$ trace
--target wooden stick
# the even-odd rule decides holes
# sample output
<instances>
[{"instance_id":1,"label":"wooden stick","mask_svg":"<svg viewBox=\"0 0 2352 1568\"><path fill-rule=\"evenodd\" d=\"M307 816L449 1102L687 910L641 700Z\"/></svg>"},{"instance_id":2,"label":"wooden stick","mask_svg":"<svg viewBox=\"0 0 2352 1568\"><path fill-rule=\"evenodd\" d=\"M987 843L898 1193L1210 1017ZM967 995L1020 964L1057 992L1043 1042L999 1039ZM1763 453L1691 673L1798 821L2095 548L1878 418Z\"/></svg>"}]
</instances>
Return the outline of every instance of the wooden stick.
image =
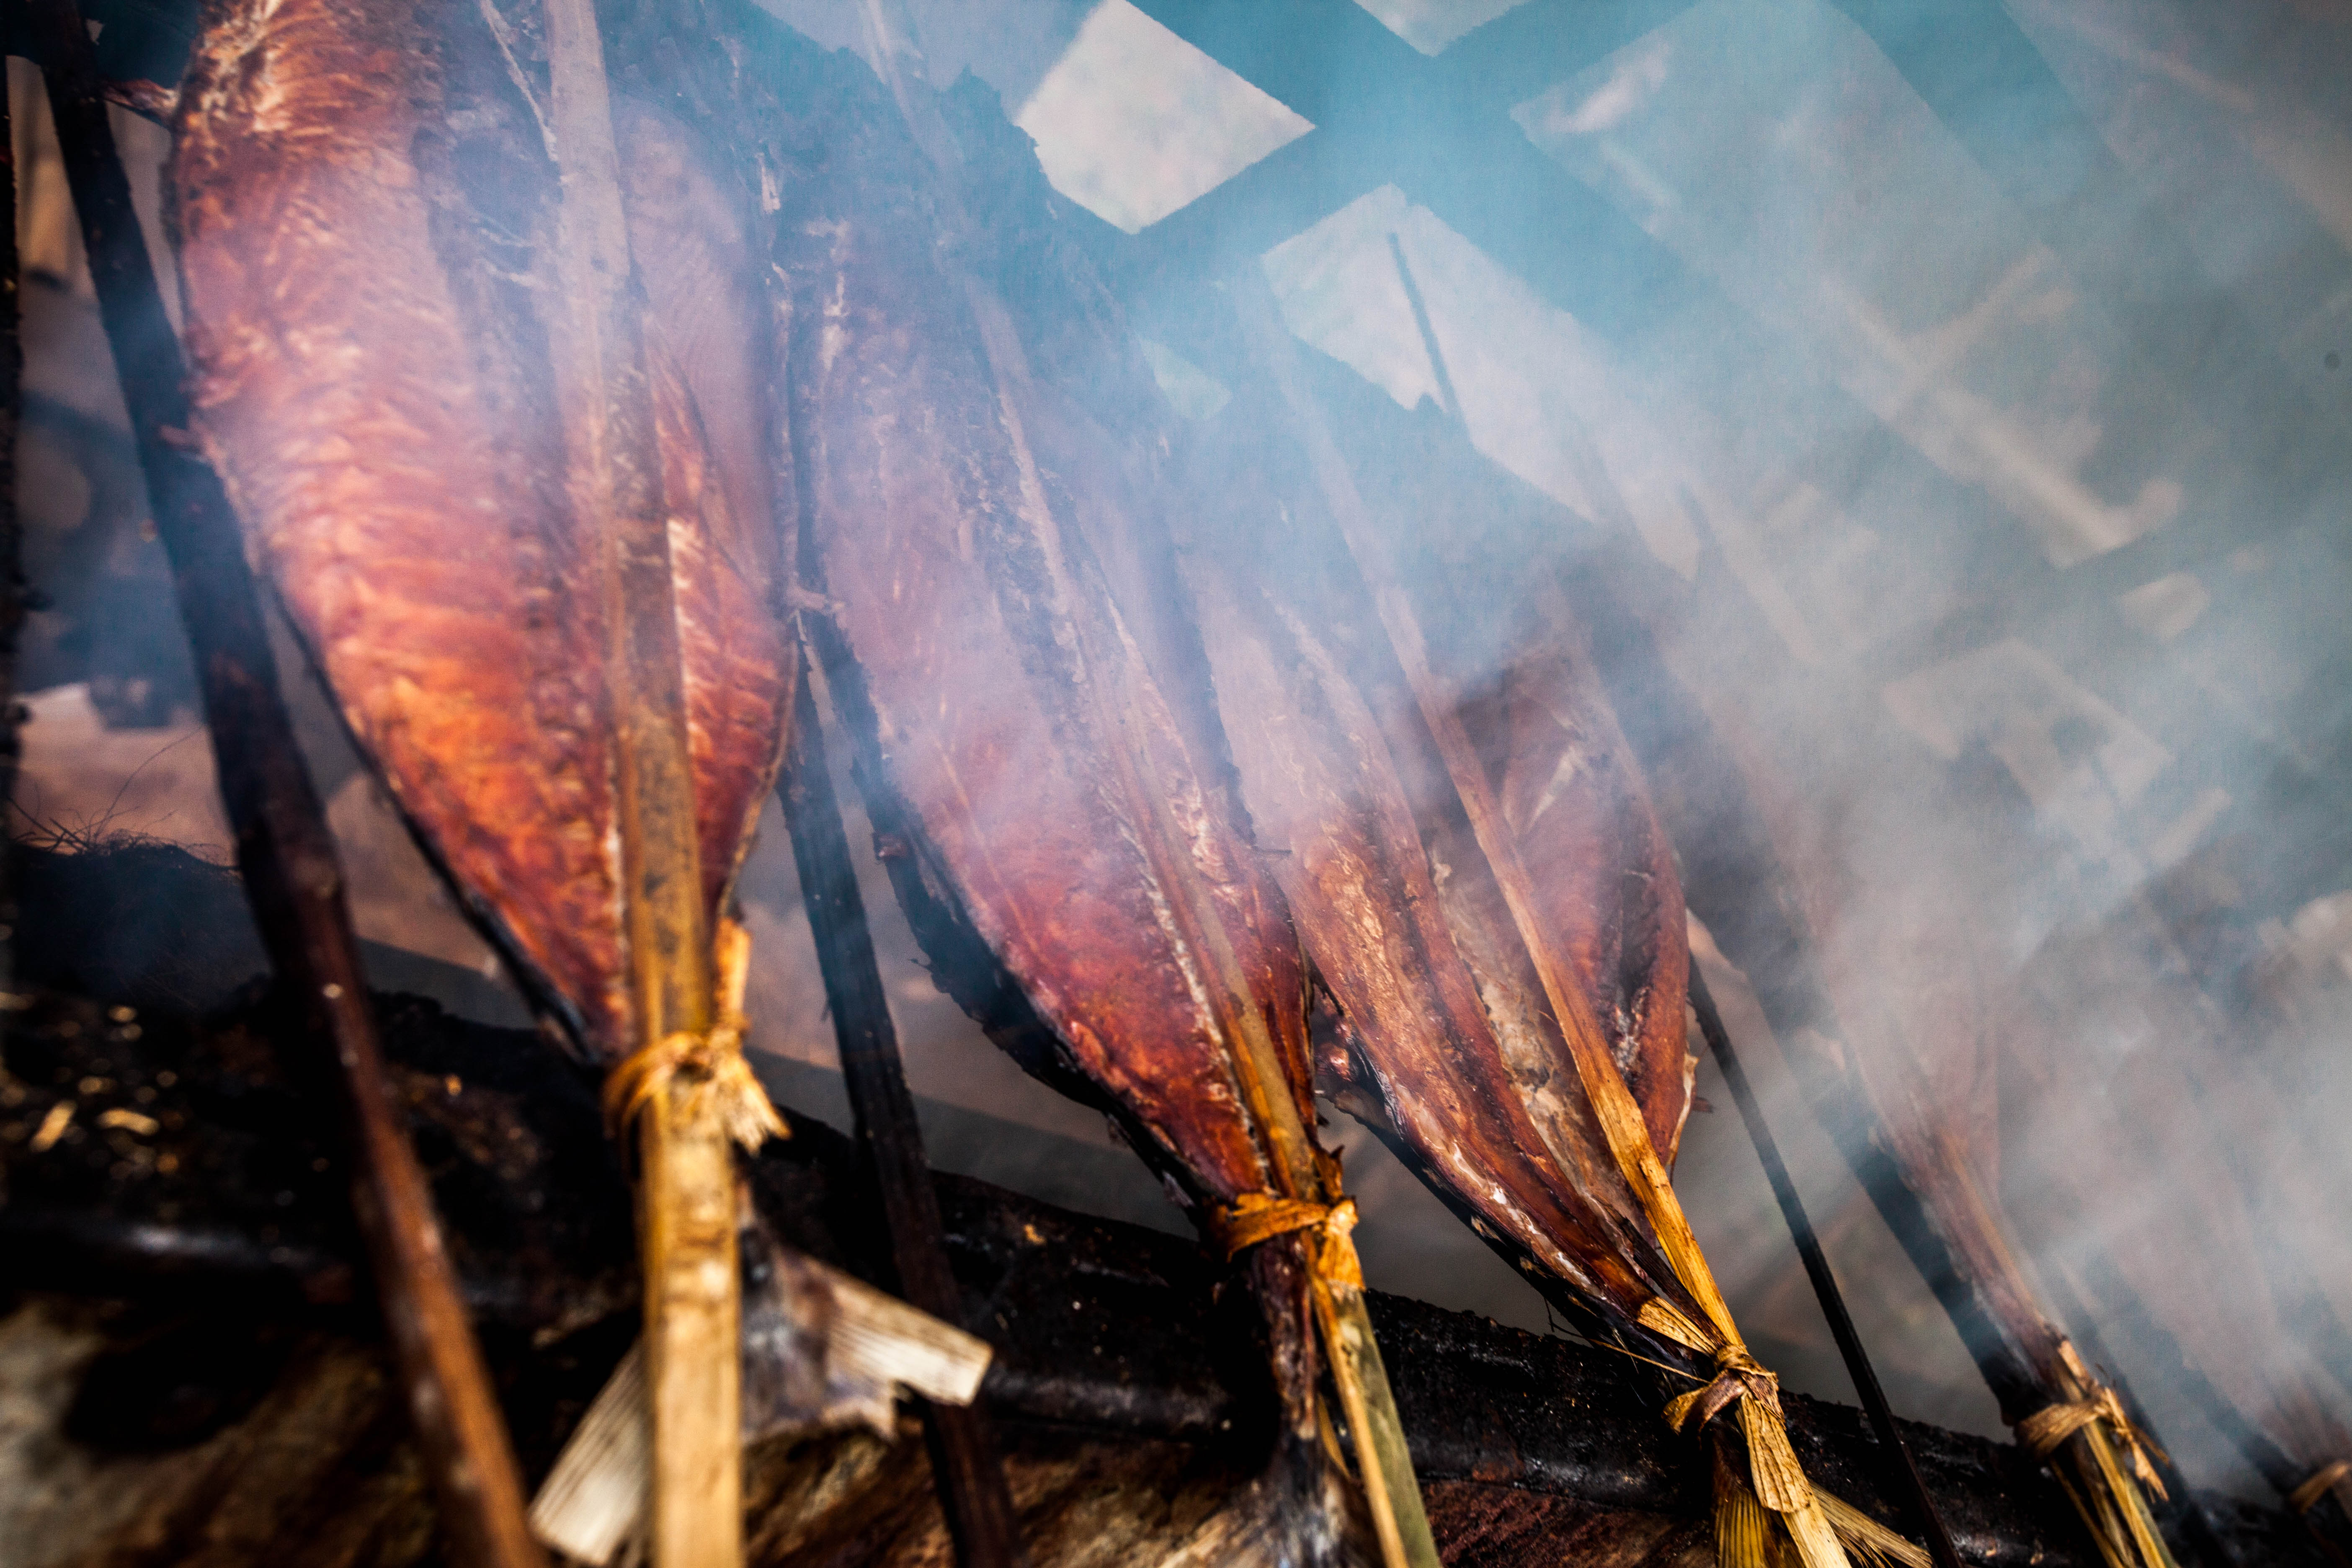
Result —
<instances>
[{"instance_id":1,"label":"wooden stick","mask_svg":"<svg viewBox=\"0 0 2352 1568\"><path fill-rule=\"evenodd\" d=\"M1392 230L1387 237L1388 247L1442 398L1442 411L1467 434L1466 417L1420 289L1408 263L1399 236Z\"/></svg>"},{"instance_id":2,"label":"wooden stick","mask_svg":"<svg viewBox=\"0 0 2352 1568\"><path fill-rule=\"evenodd\" d=\"M13 156L13 113L5 71L0 71L0 812L13 800L20 752L20 710L16 693L16 656L26 609L15 461L20 407L23 363L20 332L19 264L16 246L17 174ZM9 986L13 977L14 931L18 918L9 857L0 853L0 989Z\"/></svg>"},{"instance_id":3,"label":"wooden stick","mask_svg":"<svg viewBox=\"0 0 2352 1568\"><path fill-rule=\"evenodd\" d=\"M880 1194L899 1292L914 1308L951 1324L962 1317L963 1299L946 1258L944 1228L835 794L808 668L814 649L802 660L790 749L779 784L862 1154ZM991 1422L979 1404L944 1405L925 1400L922 1406L938 1489L963 1568L1009 1568L1024 1562L1013 1500Z\"/></svg>"},{"instance_id":4,"label":"wooden stick","mask_svg":"<svg viewBox=\"0 0 2352 1568\"><path fill-rule=\"evenodd\" d=\"M718 1020L711 938L703 900L667 522L602 43L593 0L547 0L551 131L562 176L556 265L562 300L554 332L557 388L577 497L603 561L607 680L614 737L624 919L636 1050L654 1048L674 1036L707 1034ZM709 1097L672 1078L648 1098L637 1120L639 1221L653 1448L649 1539L655 1568L732 1568L742 1557L738 1281L732 1145Z\"/></svg>"},{"instance_id":5,"label":"wooden stick","mask_svg":"<svg viewBox=\"0 0 2352 1568\"><path fill-rule=\"evenodd\" d=\"M1903 1490L1908 1494L1924 1541L1938 1568L1959 1568L1959 1562L1948 1530L1918 1469L1915 1456L1903 1437L1865 1347L1862 1344L1825 1254L1695 957L1690 965L1689 993L1701 1029L1746 1125L1843 1360L1882 1447L1895 1457Z\"/></svg>"},{"instance_id":6,"label":"wooden stick","mask_svg":"<svg viewBox=\"0 0 2352 1568\"><path fill-rule=\"evenodd\" d=\"M89 37L72 0L37 0L30 9L47 54L45 78L100 312L127 406L156 525L170 559L214 742L218 778L247 893L278 976L301 997L315 1032L331 1041L353 1163L353 1201L421 1447L456 1557L482 1568L533 1568L544 1560L527 1531L523 1493L493 1389L459 1299L422 1171L404 1133L402 1106L382 1059L334 846L278 690L275 662L235 519L214 470L186 447L185 368L164 309L97 79Z\"/></svg>"}]
</instances>

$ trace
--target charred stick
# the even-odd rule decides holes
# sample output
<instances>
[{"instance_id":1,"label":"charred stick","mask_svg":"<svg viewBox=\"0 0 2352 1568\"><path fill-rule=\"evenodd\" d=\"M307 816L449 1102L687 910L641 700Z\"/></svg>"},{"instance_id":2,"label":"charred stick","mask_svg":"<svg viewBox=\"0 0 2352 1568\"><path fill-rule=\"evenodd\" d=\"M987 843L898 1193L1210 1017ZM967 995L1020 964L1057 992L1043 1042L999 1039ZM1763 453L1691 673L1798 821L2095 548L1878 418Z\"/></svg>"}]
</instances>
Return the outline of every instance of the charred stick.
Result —
<instances>
[{"instance_id":1,"label":"charred stick","mask_svg":"<svg viewBox=\"0 0 2352 1568\"><path fill-rule=\"evenodd\" d=\"M185 367L166 314L108 118L87 32L73 0L35 0L31 16L46 53L45 79L101 316L130 416L155 522L170 559L215 750L218 779L247 893L278 977L300 998L313 1037L331 1041L353 1162L353 1201L419 1439L457 1557L483 1568L528 1568L543 1561L526 1527L523 1493L495 1394L456 1288L424 1173L405 1136L401 1108L380 1050L333 842L283 704L261 606L227 499L213 468L189 447Z\"/></svg>"},{"instance_id":2,"label":"charred stick","mask_svg":"<svg viewBox=\"0 0 2352 1568\"><path fill-rule=\"evenodd\" d=\"M15 458L21 392L22 354L19 324L19 268L16 247L17 179L13 155L13 117L5 76L0 73L0 811L12 800L20 752L20 709L16 697L15 669L16 647L26 609L22 571L20 522L16 501ZM16 902L9 858L0 854L0 987L11 979Z\"/></svg>"},{"instance_id":3,"label":"charred stick","mask_svg":"<svg viewBox=\"0 0 2352 1568\"><path fill-rule=\"evenodd\" d=\"M1881 1447L1895 1458L1902 1485L1915 1509L1923 1539L1938 1568L1960 1568L1955 1547L1892 1411L1867 1352L1857 1334L1832 1268L1696 960L1689 974L1689 994L1702 1031L1750 1136L1840 1352Z\"/></svg>"},{"instance_id":4,"label":"charred stick","mask_svg":"<svg viewBox=\"0 0 2352 1568\"><path fill-rule=\"evenodd\" d=\"M923 1145L829 767L817 708L804 659L797 688L791 744L779 784L864 1163L881 1197L898 1291L910 1304L949 1323L961 1321L963 1303L946 1256L943 1222ZM1013 1506L992 1425L979 1403L959 1407L926 1401L922 1406L937 1485L963 1568L1009 1568L1024 1561Z\"/></svg>"},{"instance_id":5,"label":"charred stick","mask_svg":"<svg viewBox=\"0 0 2352 1568\"><path fill-rule=\"evenodd\" d=\"M1389 248L1439 391L1446 416L1466 429L1465 416L1421 290L1408 263L1399 236L1392 231L1387 236Z\"/></svg>"}]
</instances>

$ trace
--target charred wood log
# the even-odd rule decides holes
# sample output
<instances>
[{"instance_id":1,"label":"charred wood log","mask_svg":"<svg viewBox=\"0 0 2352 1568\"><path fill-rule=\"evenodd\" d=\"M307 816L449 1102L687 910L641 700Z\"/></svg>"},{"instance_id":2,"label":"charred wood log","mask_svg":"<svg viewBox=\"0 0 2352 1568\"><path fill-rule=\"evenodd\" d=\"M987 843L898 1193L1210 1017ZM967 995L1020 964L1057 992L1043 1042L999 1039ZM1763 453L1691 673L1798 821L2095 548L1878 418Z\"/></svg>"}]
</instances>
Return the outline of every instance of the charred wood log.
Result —
<instances>
[{"instance_id":1,"label":"charred wood log","mask_svg":"<svg viewBox=\"0 0 2352 1568\"><path fill-rule=\"evenodd\" d=\"M208 1025L29 990L11 994L0 1107L0 1287L135 1300L148 1314L228 1303L251 1337L279 1336L240 1364L248 1381L284 1366L243 1421L316 1422L320 1403L394 1399L373 1362L336 1347L366 1327L356 1238L332 1184L313 1167L327 1154L268 1042L296 1021L265 1001ZM934 1176L964 1325L998 1347L984 1393L999 1416L1036 1562L1066 1554L1088 1486L1144 1555L1165 1510L1206 1509L1245 1483L1278 1418L1251 1307L1186 1240L1066 1212L966 1178ZM527 1470L543 1468L628 1342L633 1307L628 1193L578 1069L523 1035L466 1023L415 997L376 996L376 1011L469 1303L480 1320ZM1704 1536L1704 1470L1654 1420L1645 1369L1597 1349L1375 1293L1370 1302L1441 1546L1454 1563L1661 1563ZM752 1561L901 1562L928 1531L945 1542L919 1445L856 1438L797 1439L755 1450L747 1483ZM2011 1447L1906 1423L1905 1430L1965 1559L1996 1564L2088 1563L2056 1486ZM795 1115L796 1135L747 1165L762 1214L795 1247L870 1278L887 1277L887 1234L849 1139ZM1789 1395L1791 1435L1809 1474L1883 1516L1885 1464L1858 1412ZM2204 1499L2201 1506L2241 1562L2318 1563L2310 1538L2289 1515ZM348 1472L321 1463L300 1475L243 1479L383 1524L381 1490L338 1500L323 1489ZM403 1442L395 1411L379 1426L351 1415L334 1437L374 1474ZM429 1504L412 1468L405 1525L429 1541ZM219 1437L258 1452L235 1422ZM809 1518L820 1491L838 1505Z\"/></svg>"}]
</instances>

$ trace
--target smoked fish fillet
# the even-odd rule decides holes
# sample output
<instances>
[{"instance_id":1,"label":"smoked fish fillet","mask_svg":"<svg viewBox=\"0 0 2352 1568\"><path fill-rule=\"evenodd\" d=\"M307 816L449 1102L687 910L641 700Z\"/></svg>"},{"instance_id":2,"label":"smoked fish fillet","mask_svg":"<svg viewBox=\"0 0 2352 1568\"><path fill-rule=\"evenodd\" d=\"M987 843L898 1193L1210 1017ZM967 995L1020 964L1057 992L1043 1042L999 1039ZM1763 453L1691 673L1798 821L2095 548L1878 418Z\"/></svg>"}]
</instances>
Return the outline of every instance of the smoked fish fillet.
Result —
<instances>
[{"instance_id":1,"label":"smoked fish fillet","mask_svg":"<svg viewBox=\"0 0 2352 1568\"><path fill-rule=\"evenodd\" d=\"M1602 1138L1529 961L1339 538L1283 440L1284 414L1251 405L1249 388L1213 427L1196 434L1185 464L1205 520L1184 554L1244 802L1260 845L1300 930L1331 1024L1318 1062L1327 1093L1374 1128L1492 1243L1569 1290L1554 1298L1629 1331L1643 1302L1664 1294L1691 1311ZM1664 1155L1670 1159L1688 1107L1692 1070L1682 1019L1687 953L1673 859L1598 688L1559 628L1534 626L1509 641L1512 660L1486 675L1461 708L1570 965Z\"/></svg>"},{"instance_id":2,"label":"smoked fish fillet","mask_svg":"<svg viewBox=\"0 0 2352 1568\"><path fill-rule=\"evenodd\" d=\"M1228 996L1238 992L1274 1039L1285 1094L1307 1129L1315 1125L1303 968L1279 895L1240 831L1217 757L1203 753L1205 696L1187 693L1164 642L1169 622L1128 615L1085 514L1129 501L1118 447L1083 451L1055 387L1031 375L1022 315L976 271L991 237L968 228L964 198L945 196L881 86L846 57L799 64L784 101L824 104L781 135L782 272L792 281L788 407L800 509L799 577L829 608L809 616L830 691L856 744L857 777L902 900L940 983L1040 1077L1110 1111L1128 1139L1200 1218L1280 1183L1249 1088L1238 1071ZM1274 1457L1248 1507L1204 1529L1186 1561L1331 1563L1360 1560L1347 1493L1317 1434L1317 1350L1305 1246L1289 1237L1249 1248L1240 1264L1260 1305L1282 1415Z\"/></svg>"},{"instance_id":3,"label":"smoked fish fillet","mask_svg":"<svg viewBox=\"0 0 2352 1568\"><path fill-rule=\"evenodd\" d=\"M605 616L595 542L572 490L549 342L562 330L552 274L558 181L541 114L548 87L536 8L328 0L208 0L183 92L168 178L202 446L225 479L259 568L327 682L352 734L418 836L542 1001L560 1013L588 1056L610 1062L631 1039L619 904L612 717L603 672ZM646 351L672 556L704 891L715 914L726 895L782 753L797 647L773 608L782 583L763 413L768 322L751 222L735 185L685 124L624 94L614 106L632 239L647 302Z\"/></svg>"}]
</instances>

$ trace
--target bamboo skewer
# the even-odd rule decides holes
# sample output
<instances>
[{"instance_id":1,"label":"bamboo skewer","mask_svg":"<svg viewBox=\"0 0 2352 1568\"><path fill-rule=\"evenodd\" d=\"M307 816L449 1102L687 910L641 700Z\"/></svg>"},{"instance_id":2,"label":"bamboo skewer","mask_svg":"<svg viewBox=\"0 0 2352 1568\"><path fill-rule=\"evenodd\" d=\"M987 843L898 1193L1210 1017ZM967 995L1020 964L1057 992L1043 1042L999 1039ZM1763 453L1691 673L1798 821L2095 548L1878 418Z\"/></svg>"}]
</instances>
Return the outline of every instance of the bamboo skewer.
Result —
<instances>
[{"instance_id":1,"label":"bamboo skewer","mask_svg":"<svg viewBox=\"0 0 2352 1568\"><path fill-rule=\"evenodd\" d=\"M961 1317L962 1298L945 1257L943 1223L901 1062L895 1030L828 765L820 719L804 658L796 689L792 740L780 786L860 1145L880 1194L900 1293L911 1306L951 1324ZM1013 1502L991 1422L979 1404L947 1405L926 1400L922 1407L938 1488L963 1568L1009 1568L1024 1562Z\"/></svg>"},{"instance_id":2,"label":"bamboo skewer","mask_svg":"<svg viewBox=\"0 0 2352 1568\"><path fill-rule=\"evenodd\" d=\"M534 1568L544 1560L526 1527L523 1494L498 1403L465 1312L377 1038L332 839L282 702L261 606L228 502L212 468L186 447L185 368L164 308L100 93L88 33L72 0L37 0L31 10L47 57L44 75L100 310L130 417L156 526L168 553L214 741L220 787L248 896L278 976L301 998L315 1031L332 1042L352 1159L352 1198L423 1453L457 1559L480 1568Z\"/></svg>"},{"instance_id":3,"label":"bamboo skewer","mask_svg":"<svg viewBox=\"0 0 2352 1568\"><path fill-rule=\"evenodd\" d=\"M1443 680L1432 667L1419 621L1369 520L1346 463L1302 377L1295 350L1262 271L1244 267L1231 285L1236 310L1304 432L1309 464L1348 549L1370 591L1377 614L1528 956L1612 1154L1656 1234L1675 1275L1708 1321L1694 1325L1672 1304L1658 1299L1643 1310L1645 1326L1716 1356L1727 1373L1748 1358L1735 1322L1653 1145L1641 1110L1579 995L1577 980L1544 928L1535 889L1482 763ZM1777 1415L1748 1397L1739 1405L1757 1493L1773 1504L1809 1568L1842 1568L1847 1560L1820 1502L1798 1468ZM1761 1554L1734 1550L1725 1561L1761 1564ZM1729 1533L1742 1542L1760 1532L1744 1528ZM1744 1506L1718 1515L1747 1517Z\"/></svg>"},{"instance_id":4,"label":"bamboo skewer","mask_svg":"<svg viewBox=\"0 0 2352 1568\"><path fill-rule=\"evenodd\" d=\"M1879 1442L1895 1458L1902 1484L1913 1505L1923 1537L1937 1568L1960 1568L1957 1551L1907 1443L1904 1439L1873 1364L1854 1326L1831 1266L1695 958L1689 978L1690 996L1700 1027L1749 1133L1827 1321Z\"/></svg>"},{"instance_id":5,"label":"bamboo skewer","mask_svg":"<svg viewBox=\"0 0 2352 1568\"><path fill-rule=\"evenodd\" d=\"M547 0L551 132L561 179L557 266L562 296L552 356L575 495L602 561L607 679L614 731L624 934L636 1052L659 1052L679 1037L706 1037L719 1021L711 935L705 917L667 516L601 36L593 0ZM636 1115L639 1220L653 1464L647 1520L655 1568L734 1568L742 1555L740 1325L732 1142L714 1096L681 1073L656 1075Z\"/></svg>"}]
</instances>

